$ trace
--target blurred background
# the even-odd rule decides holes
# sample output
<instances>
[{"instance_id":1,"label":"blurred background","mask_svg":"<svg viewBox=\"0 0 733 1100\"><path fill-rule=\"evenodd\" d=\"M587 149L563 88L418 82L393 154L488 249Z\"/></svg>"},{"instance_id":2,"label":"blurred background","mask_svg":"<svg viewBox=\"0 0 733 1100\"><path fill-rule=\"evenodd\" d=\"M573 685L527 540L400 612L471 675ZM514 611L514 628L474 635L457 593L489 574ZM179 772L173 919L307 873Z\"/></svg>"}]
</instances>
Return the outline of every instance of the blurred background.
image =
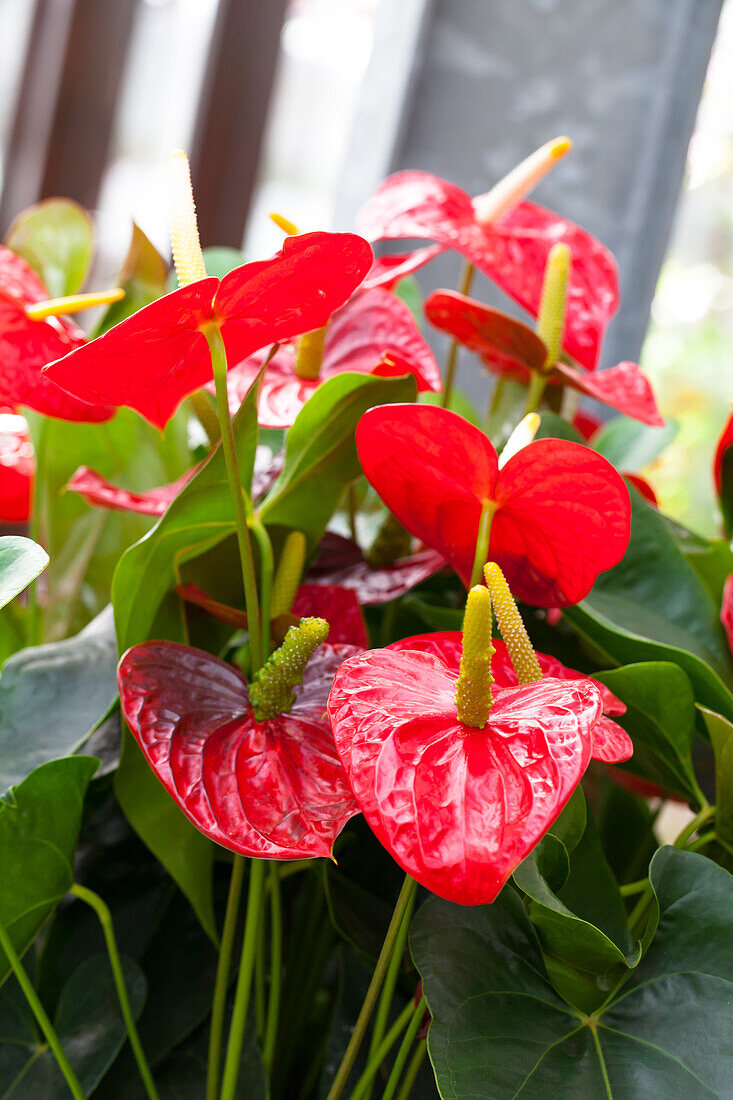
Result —
<instances>
[{"instance_id":1,"label":"blurred background","mask_svg":"<svg viewBox=\"0 0 733 1100\"><path fill-rule=\"evenodd\" d=\"M675 442L646 472L665 510L707 535L718 529L709 469L715 441L733 399L733 0L405 0L0 0L0 232L24 206L52 194L70 195L94 211L98 233L97 280L111 280L125 255L132 218L167 256L167 153L176 146L190 150L204 244L241 244L252 258L279 248L281 237L266 215L276 209L302 228L349 228L355 211L383 174L401 167L423 167L449 177L474 193L487 189L503 171L544 140L567 131L576 141L575 151L538 192L538 199L586 225L619 254L624 305L608 344L613 361L639 357L655 384L663 413L681 426ZM466 361L459 380L477 401L484 401L488 382ZM454 286L459 261L447 256L425 278Z\"/></svg>"}]
</instances>

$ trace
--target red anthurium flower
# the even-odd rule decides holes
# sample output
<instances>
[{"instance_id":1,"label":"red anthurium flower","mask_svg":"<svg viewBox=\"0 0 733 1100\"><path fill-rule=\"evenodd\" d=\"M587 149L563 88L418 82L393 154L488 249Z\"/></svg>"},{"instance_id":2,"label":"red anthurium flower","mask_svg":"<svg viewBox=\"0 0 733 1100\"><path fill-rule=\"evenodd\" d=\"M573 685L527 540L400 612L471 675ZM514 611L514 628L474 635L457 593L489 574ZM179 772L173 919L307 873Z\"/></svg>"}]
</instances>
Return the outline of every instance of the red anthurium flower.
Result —
<instances>
[{"instance_id":1,"label":"red anthurium flower","mask_svg":"<svg viewBox=\"0 0 733 1100\"><path fill-rule=\"evenodd\" d=\"M45 368L47 376L67 390L87 400L133 408L158 428L163 428L183 399L206 384L212 379L210 355L204 331L209 324L219 324L231 366L263 347L323 326L336 308L349 297L371 266L373 253L365 241L352 234L315 233L286 238L281 252L271 259L242 265L220 280L212 277L194 281L148 305L98 338Z\"/></svg>"},{"instance_id":2,"label":"red anthurium flower","mask_svg":"<svg viewBox=\"0 0 733 1100\"><path fill-rule=\"evenodd\" d=\"M444 568L446 564L442 554L430 548L424 548L387 566L373 567L366 560L356 543L332 532L327 532L321 541L317 558L311 565L306 578L309 583L315 585L338 585L353 591L361 605L378 605L396 599Z\"/></svg>"},{"instance_id":3,"label":"red anthurium flower","mask_svg":"<svg viewBox=\"0 0 733 1100\"><path fill-rule=\"evenodd\" d=\"M336 673L328 707L335 743L356 799L370 827L399 864L421 884L448 900L468 905L492 902L511 873L556 819L583 775L593 752L593 731L603 707L599 690L588 680L545 679L519 687L496 688L487 724L477 729L458 721L456 706L458 672L430 652L386 649L371 651L348 659Z\"/></svg>"},{"instance_id":4,"label":"red anthurium flower","mask_svg":"<svg viewBox=\"0 0 733 1100\"><path fill-rule=\"evenodd\" d=\"M721 621L726 633L731 652L733 655L733 573L727 577L724 587L721 614Z\"/></svg>"},{"instance_id":5,"label":"red anthurium flower","mask_svg":"<svg viewBox=\"0 0 733 1100\"><path fill-rule=\"evenodd\" d=\"M717 495L720 496L722 492L723 463L727 450L733 446L733 412L729 418L725 425L717 444L714 460L714 478Z\"/></svg>"},{"instance_id":6,"label":"red anthurium flower","mask_svg":"<svg viewBox=\"0 0 733 1100\"><path fill-rule=\"evenodd\" d=\"M7 248L0 246L0 403L10 406L26 406L45 415L76 422L98 422L110 419L114 411L70 396L41 372L44 365L83 345L86 340L84 333L66 317L49 317L42 320L30 320L26 314L26 308L49 299L49 294L36 273L24 260Z\"/></svg>"},{"instance_id":7,"label":"red anthurium flower","mask_svg":"<svg viewBox=\"0 0 733 1100\"><path fill-rule=\"evenodd\" d=\"M154 516L162 516L172 501L200 469L198 465L193 467L171 483L138 493L116 486L97 472L85 466L79 467L67 484L65 489L78 493L91 505L112 510L125 511ZM284 458L283 453L274 454L270 448L264 445L258 445L256 453L254 473L252 483L252 499L256 500L266 492L274 482L282 469Z\"/></svg>"},{"instance_id":8,"label":"red anthurium flower","mask_svg":"<svg viewBox=\"0 0 733 1100\"><path fill-rule=\"evenodd\" d=\"M463 418L444 408L410 405L377 406L362 417L355 436L364 473L398 520L422 541L440 551L467 583L471 574L482 511L493 511L488 556L501 566L517 599L547 607L567 606L585 598L599 573L620 562L628 544L630 528L629 493L621 477L603 457L582 445L551 438L525 445L500 471L496 452L486 435Z\"/></svg>"},{"instance_id":9,"label":"red anthurium flower","mask_svg":"<svg viewBox=\"0 0 733 1100\"><path fill-rule=\"evenodd\" d=\"M575 414L572 420L572 424L585 440L590 441L597 431L603 427L603 422L600 418L581 410Z\"/></svg>"},{"instance_id":10,"label":"red anthurium flower","mask_svg":"<svg viewBox=\"0 0 733 1100\"><path fill-rule=\"evenodd\" d=\"M420 391L441 391L441 375L432 353L419 331L408 307L389 291L377 287L369 290L360 290L344 305L334 313L327 328L320 367L317 378L301 378L296 373L296 342L282 344L268 364L260 393L258 412L259 424L264 427L278 429L291 426L300 410L315 390L327 379L344 372L395 376L410 373L415 376ZM264 349L240 363L229 372L228 391L232 412L238 408L259 372L268 352Z\"/></svg>"},{"instance_id":11,"label":"red anthurium flower","mask_svg":"<svg viewBox=\"0 0 733 1100\"><path fill-rule=\"evenodd\" d=\"M358 810L337 755L326 714L326 702L336 667L356 651L354 647L322 645L310 660L291 712L269 720L256 721L250 705L247 682L235 668L202 651L170 642L152 641L130 649L119 662L118 681L123 715L152 769L178 806L201 832L226 848L248 856L277 859L329 856L336 836Z\"/></svg>"},{"instance_id":12,"label":"red anthurium flower","mask_svg":"<svg viewBox=\"0 0 733 1100\"><path fill-rule=\"evenodd\" d=\"M399 281L415 272L430 262L438 255L445 251L443 245L432 245L409 253L387 254L375 258L371 269L362 285L364 289L379 286L392 290Z\"/></svg>"},{"instance_id":13,"label":"red anthurium flower","mask_svg":"<svg viewBox=\"0 0 733 1100\"><path fill-rule=\"evenodd\" d=\"M33 448L25 419L10 409L0 409L0 521L7 523L22 523L28 521L32 512L33 484L35 473L35 464Z\"/></svg>"},{"instance_id":14,"label":"red anthurium flower","mask_svg":"<svg viewBox=\"0 0 733 1100\"><path fill-rule=\"evenodd\" d=\"M534 203L523 201L492 224L480 224L475 211L480 204L457 186L423 171L402 171L388 178L361 210L357 218L357 230L372 241L397 238L428 239L459 252L530 313L537 315L546 263L551 246L564 241L572 250L573 262L569 285L563 345L570 356L592 371L597 362L605 327L618 306L617 272L614 257L604 246L576 224Z\"/></svg>"},{"instance_id":15,"label":"red anthurium flower","mask_svg":"<svg viewBox=\"0 0 733 1100\"><path fill-rule=\"evenodd\" d=\"M532 370L542 371L547 355L545 344L531 329L516 320L458 292L439 290L430 295L425 303L425 314L432 324L479 355L490 369L527 381ZM653 426L663 426L664 421L659 413L651 385L637 364L626 361L599 373L589 373L559 361L552 367L551 382L566 385L635 419Z\"/></svg>"},{"instance_id":16,"label":"red anthurium flower","mask_svg":"<svg viewBox=\"0 0 733 1100\"><path fill-rule=\"evenodd\" d=\"M633 752L632 742L621 726L611 720L607 715L620 715L626 712L627 706L604 685L592 678L565 666L553 656L537 652L536 656L544 676L560 680L590 681L599 690L604 712L593 727L593 758L609 763L618 763L629 759ZM400 640L391 644L387 649L427 652L439 657L448 667L458 673L463 646L463 640L461 631L447 631L419 635ZM518 683L517 676L505 643L500 639L493 639L494 654L491 660L491 667L494 683L499 687L515 687Z\"/></svg>"}]
</instances>

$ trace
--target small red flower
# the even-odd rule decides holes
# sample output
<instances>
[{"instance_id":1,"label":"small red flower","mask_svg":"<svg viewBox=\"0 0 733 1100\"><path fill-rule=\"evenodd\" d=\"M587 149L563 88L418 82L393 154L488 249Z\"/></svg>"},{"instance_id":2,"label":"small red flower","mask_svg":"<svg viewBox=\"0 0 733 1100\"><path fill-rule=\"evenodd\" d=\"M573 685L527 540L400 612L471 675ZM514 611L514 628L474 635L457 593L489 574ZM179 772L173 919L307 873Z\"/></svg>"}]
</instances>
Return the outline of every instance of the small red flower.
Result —
<instances>
[{"instance_id":1,"label":"small red flower","mask_svg":"<svg viewBox=\"0 0 733 1100\"><path fill-rule=\"evenodd\" d=\"M531 370L542 371L547 357L546 345L532 330L518 321L458 292L439 290L430 295L425 303L425 314L432 324L480 356L490 369L528 382ZM632 418L653 426L664 426L664 421L659 412L651 385L636 363L623 362L612 368L596 373L586 372L559 361L552 366L551 383L566 385Z\"/></svg>"},{"instance_id":2,"label":"small red flower","mask_svg":"<svg viewBox=\"0 0 733 1100\"><path fill-rule=\"evenodd\" d=\"M66 317L50 317L43 320L30 320L25 313L27 307L49 299L49 294L34 270L20 257L7 248L0 246L0 405L25 406L45 415L74 422L97 422L109 420L115 411L72 397L42 373L42 368L48 363L85 344L85 334Z\"/></svg>"},{"instance_id":3,"label":"small red flower","mask_svg":"<svg viewBox=\"0 0 733 1100\"><path fill-rule=\"evenodd\" d=\"M47 367L45 374L68 391L87 400L135 409L155 426L163 429L183 399L212 380L210 356L204 331L209 324L219 324L231 366L263 347L323 326L336 308L346 301L372 265L372 251L366 242L353 234L313 233L286 239L282 250L273 259L245 264L219 280L213 277L197 280L151 303L100 337Z\"/></svg>"},{"instance_id":4,"label":"small red flower","mask_svg":"<svg viewBox=\"0 0 733 1100\"><path fill-rule=\"evenodd\" d=\"M446 563L441 553L429 548L423 548L386 566L374 567L368 563L356 543L332 532L326 532L320 544L318 556L311 565L306 578L313 585L338 585L353 591L361 605L378 605L398 598L445 567Z\"/></svg>"},{"instance_id":5,"label":"small red flower","mask_svg":"<svg viewBox=\"0 0 733 1100\"><path fill-rule=\"evenodd\" d=\"M733 412L726 423L717 443L713 466L714 476L714 480L717 494L721 497L722 491L723 464L726 453L729 448L733 447Z\"/></svg>"},{"instance_id":6,"label":"small red flower","mask_svg":"<svg viewBox=\"0 0 733 1100\"><path fill-rule=\"evenodd\" d=\"M367 652L345 660L336 674L328 705L334 740L357 802L374 833L405 871L430 890L451 901L467 905L491 903L513 871L557 818L587 768L593 750L593 732L603 708L600 693L590 680L545 679L519 687L497 688L487 724L481 730L459 722L456 711L457 671L429 652L385 649Z\"/></svg>"},{"instance_id":7,"label":"small red flower","mask_svg":"<svg viewBox=\"0 0 733 1100\"><path fill-rule=\"evenodd\" d=\"M420 171L404 171L389 177L361 210L357 218L357 230L370 240L403 238L431 240L459 252L530 313L537 315L546 263L551 246L564 241L572 250L573 264L569 285L563 345L569 354L589 370L595 368L605 327L618 306L617 271L613 255L581 227L538 205L524 200L493 224L483 225L475 217L481 196L474 200L464 191L439 177Z\"/></svg>"},{"instance_id":8,"label":"small red flower","mask_svg":"<svg viewBox=\"0 0 733 1100\"><path fill-rule=\"evenodd\" d=\"M0 409L0 521L6 523L23 523L29 520L32 511L33 487L35 472L35 464L33 448L25 419L10 409Z\"/></svg>"},{"instance_id":9,"label":"small red flower","mask_svg":"<svg viewBox=\"0 0 733 1100\"><path fill-rule=\"evenodd\" d=\"M598 690L602 700L603 712L593 728L593 758L608 763L618 763L629 759L633 752L633 745L625 730L608 716L625 714L627 706L605 686L595 679L565 666L553 656L537 652L536 656L544 676L560 680L590 681ZM436 656L458 674L463 646L462 632L458 631L445 631L414 636L392 643L387 649L427 652ZM492 643L495 652L490 663L494 682L497 687L518 687L517 676L505 643L500 639L494 639Z\"/></svg>"},{"instance_id":10,"label":"small red flower","mask_svg":"<svg viewBox=\"0 0 733 1100\"><path fill-rule=\"evenodd\" d=\"M356 435L361 464L368 479L400 522L423 542L439 551L467 583L472 571L482 506L494 504L488 557L501 565L515 597L528 603L557 608L579 602L588 593L599 573L619 563L627 547L630 530L630 503L626 484L606 459L580 444L553 439L534 441L514 455L500 471L496 451L486 436L462 417L444 408L410 405L374 407L361 418Z\"/></svg>"},{"instance_id":11,"label":"small red flower","mask_svg":"<svg viewBox=\"0 0 733 1100\"><path fill-rule=\"evenodd\" d=\"M333 314L326 332L323 356L317 378L305 379L296 374L296 341L282 344L267 366L259 397L258 418L261 426L276 429L289 428L306 401L324 381L344 372L392 376L410 373L415 376L420 391L441 392L441 375L432 353L419 331L410 310L395 295L376 286L372 289L361 289ZM264 348L237 365L228 373L228 392L231 411L236 412L259 372L268 353Z\"/></svg>"},{"instance_id":12,"label":"small red flower","mask_svg":"<svg viewBox=\"0 0 733 1100\"><path fill-rule=\"evenodd\" d=\"M322 645L310 660L291 712L263 722L255 719L250 706L247 682L235 668L202 651L170 642L152 641L130 649L119 662L118 681L122 713L151 767L178 806L202 833L234 852L259 858L292 859L330 855L334 841L345 824L358 810L337 755L326 714L326 701L336 668L346 658L355 654L355 647Z\"/></svg>"}]
</instances>

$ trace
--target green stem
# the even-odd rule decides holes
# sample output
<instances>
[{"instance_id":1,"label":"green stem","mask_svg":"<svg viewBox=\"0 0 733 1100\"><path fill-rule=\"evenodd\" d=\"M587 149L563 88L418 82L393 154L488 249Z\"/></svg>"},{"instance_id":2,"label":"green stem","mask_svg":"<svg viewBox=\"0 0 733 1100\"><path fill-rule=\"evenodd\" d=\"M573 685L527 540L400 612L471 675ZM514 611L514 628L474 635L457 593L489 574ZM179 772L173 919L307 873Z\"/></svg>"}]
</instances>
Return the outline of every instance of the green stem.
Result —
<instances>
[{"instance_id":1,"label":"green stem","mask_svg":"<svg viewBox=\"0 0 733 1100\"><path fill-rule=\"evenodd\" d=\"M414 1005L411 1001L405 1007L387 1033L381 1037L380 1041L373 1051L370 1050L368 1061L363 1072L351 1094L350 1100L365 1100L371 1093L374 1078L387 1055L399 1036L407 1026L411 1019L414 1012Z\"/></svg>"},{"instance_id":2,"label":"green stem","mask_svg":"<svg viewBox=\"0 0 733 1100\"><path fill-rule=\"evenodd\" d=\"M392 1100L398 1085L400 1076L407 1060L408 1056L426 1009L426 1000L424 995L415 1009L411 1020L408 1026L397 1054L381 1100Z\"/></svg>"},{"instance_id":3,"label":"green stem","mask_svg":"<svg viewBox=\"0 0 733 1100\"><path fill-rule=\"evenodd\" d=\"M271 619L272 593L274 570L274 557L271 541L268 533L259 517L255 517L251 522L251 527L259 552L261 585L260 583L263 661L269 656L271 647Z\"/></svg>"},{"instance_id":4,"label":"green stem","mask_svg":"<svg viewBox=\"0 0 733 1100\"><path fill-rule=\"evenodd\" d=\"M416 882L407 874L401 889L375 969L350 1040L326 1100L338 1100L344 1089L362 1043L384 979L404 916L417 886Z\"/></svg>"},{"instance_id":5,"label":"green stem","mask_svg":"<svg viewBox=\"0 0 733 1100\"><path fill-rule=\"evenodd\" d=\"M498 377L493 391L490 400L487 412L487 424L490 424L497 413L503 397L507 379L507 375L501 374Z\"/></svg>"},{"instance_id":6,"label":"green stem","mask_svg":"<svg viewBox=\"0 0 733 1100\"><path fill-rule=\"evenodd\" d=\"M210 401L209 395L203 389L189 395L189 403L206 434L210 447L215 446L221 437L221 432L217 413Z\"/></svg>"},{"instance_id":7,"label":"green stem","mask_svg":"<svg viewBox=\"0 0 733 1100\"><path fill-rule=\"evenodd\" d=\"M213 996L208 1056L207 1083L206 1100L216 1100L219 1088L224 1021L232 955L244 874L245 859L235 854L232 868Z\"/></svg>"},{"instance_id":8,"label":"green stem","mask_svg":"<svg viewBox=\"0 0 733 1100\"><path fill-rule=\"evenodd\" d=\"M548 378L537 371L533 371L531 377L528 392L527 403L524 411L524 415L534 412L538 407L547 385Z\"/></svg>"},{"instance_id":9,"label":"green stem","mask_svg":"<svg viewBox=\"0 0 733 1100\"><path fill-rule=\"evenodd\" d=\"M414 1052L403 1081L397 1100L407 1100L414 1085L427 1051L427 1039L422 1039L419 1043Z\"/></svg>"},{"instance_id":10,"label":"green stem","mask_svg":"<svg viewBox=\"0 0 733 1100\"><path fill-rule=\"evenodd\" d=\"M415 901L415 894L413 893L401 924L385 979L374 1021L369 1051L369 1060L371 1061L383 1038L387 1024L391 1005L399 974L401 968Z\"/></svg>"},{"instance_id":11,"label":"green stem","mask_svg":"<svg viewBox=\"0 0 733 1100\"><path fill-rule=\"evenodd\" d=\"M358 545L358 540L357 519L358 509L356 489L356 482L351 482L347 489L347 505L350 531L352 541Z\"/></svg>"},{"instance_id":12,"label":"green stem","mask_svg":"<svg viewBox=\"0 0 733 1100\"><path fill-rule=\"evenodd\" d=\"M715 812L715 807L710 805L706 802L700 811L680 833L674 842L674 847L679 848L685 848L688 841L699 828L703 824L713 816Z\"/></svg>"},{"instance_id":13,"label":"green stem","mask_svg":"<svg viewBox=\"0 0 733 1100\"><path fill-rule=\"evenodd\" d=\"M61 1044L57 1034L15 950L8 934L3 925L0 923L0 946L5 954L21 989L43 1033L75 1100L85 1100L84 1092Z\"/></svg>"},{"instance_id":14,"label":"green stem","mask_svg":"<svg viewBox=\"0 0 733 1100\"><path fill-rule=\"evenodd\" d=\"M636 881L619 886L619 892L624 897L632 896L644 891L647 887L649 881L647 877Z\"/></svg>"},{"instance_id":15,"label":"green stem","mask_svg":"<svg viewBox=\"0 0 733 1100\"><path fill-rule=\"evenodd\" d=\"M103 933L122 1015L125 1023L131 1048L148 1096L152 1100L160 1100L141 1042L129 1000L117 944L110 910L101 897L87 888L76 883L71 886L70 892L93 909L100 923Z\"/></svg>"},{"instance_id":16,"label":"green stem","mask_svg":"<svg viewBox=\"0 0 733 1100\"><path fill-rule=\"evenodd\" d=\"M480 516L476 545L475 556L471 574L470 587L480 583L482 579L484 566L488 559L491 528L493 517L497 507L493 501L487 501L483 504Z\"/></svg>"},{"instance_id":17,"label":"green stem","mask_svg":"<svg viewBox=\"0 0 733 1100\"><path fill-rule=\"evenodd\" d=\"M448 408L453 388L460 344L454 340L450 346L446 362L445 382L442 396L441 405ZM475 271L472 264L466 261L462 268L458 288L460 294L468 295Z\"/></svg>"},{"instance_id":18,"label":"green stem","mask_svg":"<svg viewBox=\"0 0 733 1100\"><path fill-rule=\"evenodd\" d=\"M256 1033L258 1041L261 1047L264 1036L266 1016L265 975L266 953L265 939L266 923L263 909L262 918L259 923L257 944L255 958L254 991Z\"/></svg>"},{"instance_id":19,"label":"green stem","mask_svg":"<svg viewBox=\"0 0 733 1100\"><path fill-rule=\"evenodd\" d=\"M282 904L278 863L271 861L269 871L269 891L271 926L270 986L263 1052L263 1064L269 1080L274 1059L279 1019L282 984Z\"/></svg>"},{"instance_id":20,"label":"green stem","mask_svg":"<svg viewBox=\"0 0 733 1100\"><path fill-rule=\"evenodd\" d=\"M708 831L704 836L700 837L695 841L687 845L686 851L696 852L700 850L718 839L715 831Z\"/></svg>"},{"instance_id":21,"label":"green stem","mask_svg":"<svg viewBox=\"0 0 733 1100\"><path fill-rule=\"evenodd\" d=\"M265 880L265 861L253 858L250 863L250 877L246 918L237 985L223 1075L223 1080L220 1100L235 1100L252 984Z\"/></svg>"},{"instance_id":22,"label":"green stem","mask_svg":"<svg viewBox=\"0 0 733 1100\"><path fill-rule=\"evenodd\" d=\"M217 408L226 468L234 512L236 530L241 563L250 644L252 671L256 672L263 665L263 653L260 626L259 605L252 550L247 522L246 510L227 395L227 365L225 345L218 325L210 325L205 331L210 352L216 391Z\"/></svg>"}]
</instances>

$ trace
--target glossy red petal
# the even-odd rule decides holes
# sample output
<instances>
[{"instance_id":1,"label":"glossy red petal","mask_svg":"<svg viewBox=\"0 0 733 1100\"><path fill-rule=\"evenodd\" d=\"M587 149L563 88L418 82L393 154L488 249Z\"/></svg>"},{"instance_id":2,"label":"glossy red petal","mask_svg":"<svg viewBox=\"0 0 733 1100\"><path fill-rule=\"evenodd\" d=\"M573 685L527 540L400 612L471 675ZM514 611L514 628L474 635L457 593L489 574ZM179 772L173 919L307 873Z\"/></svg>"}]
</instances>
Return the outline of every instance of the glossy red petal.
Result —
<instances>
[{"instance_id":1,"label":"glossy red petal","mask_svg":"<svg viewBox=\"0 0 733 1100\"><path fill-rule=\"evenodd\" d=\"M161 516L167 509L171 502L191 479L197 471L198 467L193 468L171 483L142 492L133 492L113 484L101 475L88 467L82 465L74 474L67 484L65 489L78 493L91 505L117 511L123 511L152 516Z\"/></svg>"},{"instance_id":2,"label":"glossy red petal","mask_svg":"<svg viewBox=\"0 0 733 1100\"><path fill-rule=\"evenodd\" d=\"M376 257L371 268L362 285L366 289L379 286L389 290L393 289L402 279L412 274L430 262L438 255L445 251L443 245L433 245L406 253L396 254L388 254Z\"/></svg>"},{"instance_id":3,"label":"glossy red petal","mask_svg":"<svg viewBox=\"0 0 733 1100\"><path fill-rule=\"evenodd\" d=\"M515 597L527 603L549 607L561 607L579 602L590 590L599 573L617 564L626 552L630 531L630 500L624 481L607 460L584 445L553 439L536 441L518 452L500 472L496 496L498 507L491 529L490 556L501 565Z\"/></svg>"},{"instance_id":4,"label":"glossy red petal","mask_svg":"<svg viewBox=\"0 0 733 1100\"><path fill-rule=\"evenodd\" d=\"M723 462L726 451L733 446L733 414L732 412L718 440L713 464L714 480L717 494L720 496L722 492L722 478Z\"/></svg>"},{"instance_id":5,"label":"glossy red petal","mask_svg":"<svg viewBox=\"0 0 733 1100\"><path fill-rule=\"evenodd\" d=\"M721 611L721 621L726 633L731 652L733 655L733 573L727 577L724 587Z\"/></svg>"},{"instance_id":6,"label":"glossy red petal","mask_svg":"<svg viewBox=\"0 0 733 1100\"><path fill-rule=\"evenodd\" d=\"M463 577L471 573L482 500L494 498L498 475L497 454L486 436L462 417L446 409L412 404L375 407L364 414L357 427L356 437L360 460L366 476L388 507L408 530L448 559Z\"/></svg>"},{"instance_id":7,"label":"glossy red petal","mask_svg":"<svg viewBox=\"0 0 733 1100\"><path fill-rule=\"evenodd\" d=\"M535 317L538 311L544 270L551 247L560 240L570 246L574 260L568 287L568 302L563 347L588 370L596 366L606 325L618 306L618 281L615 261L611 253L581 227L534 203L524 201L493 225L485 227L476 222L472 197L451 183L425 172L409 171L390 176L361 210L357 218L357 230L371 240L394 238L430 239L457 250Z\"/></svg>"},{"instance_id":8,"label":"glossy red petal","mask_svg":"<svg viewBox=\"0 0 733 1100\"><path fill-rule=\"evenodd\" d=\"M391 566L375 567L369 566L357 544L332 532L326 532L320 544L318 556L309 568L306 579L309 583L326 585L331 584L338 585L353 591L361 605L378 605L398 598L446 566L445 560L441 554L433 549L425 548L396 561Z\"/></svg>"},{"instance_id":9,"label":"glossy red petal","mask_svg":"<svg viewBox=\"0 0 733 1100\"><path fill-rule=\"evenodd\" d=\"M547 355L545 344L529 327L509 316L457 292L440 290L430 295L425 302L425 315L434 326L486 360L489 366L496 364L503 373L514 373L525 379L529 369L540 370L544 365Z\"/></svg>"},{"instance_id":10,"label":"glossy red petal","mask_svg":"<svg viewBox=\"0 0 733 1100\"><path fill-rule=\"evenodd\" d=\"M590 758L593 728L601 711L600 695L590 682L547 680L517 688L497 689L489 722L484 730L471 729L457 722L455 704L457 674L429 653L376 650L347 660L337 672L329 700L329 713L337 748L358 803L374 833L403 869L436 894L464 905L492 902L511 873L556 819L583 775Z\"/></svg>"},{"instance_id":11,"label":"glossy red petal","mask_svg":"<svg viewBox=\"0 0 733 1100\"><path fill-rule=\"evenodd\" d=\"M47 367L45 375L78 397L101 404L132 407L155 426L162 429L187 395L199 388L212 377L207 340L197 327L213 319L213 300L218 284L216 278L207 278L188 285L160 298L123 321L101 336Z\"/></svg>"},{"instance_id":12,"label":"glossy red petal","mask_svg":"<svg viewBox=\"0 0 733 1100\"><path fill-rule=\"evenodd\" d=\"M328 638L329 644L341 643L364 649L369 645L366 627L359 602L354 592L342 586L330 585L302 584L299 588L291 609L293 615L300 618L316 616L327 620L330 628Z\"/></svg>"},{"instance_id":13,"label":"glossy red petal","mask_svg":"<svg viewBox=\"0 0 733 1100\"><path fill-rule=\"evenodd\" d=\"M624 714L627 709L626 705L605 686L593 678L568 667L552 656L538 652L536 656L544 676L560 680L590 681L598 691L602 701L603 715L593 728L593 758L613 764L627 760L633 755L633 744L623 728L606 716ZM459 669L462 652L462 634L458 631L447 631L412 636L393 643L386 648L402 651L428 652L438 657L457 674ZM516 674L507 649L502 639L494 638L493 643L495 652L492 658L492 676L497 687L517 687Z\"/></svg>"},{"instance_id":14,"label":"glossy red petal","mask_svg":"<svg viewBox=\"0 0 733 1100\"><path fill-rule=\"evenodd\" d=\"M613 408L631 418L652 426L663 427L665 422L658 410L652 386L637 364L630 362L623 362L612 368L594 373L581 371L558 361L554 372L573 388Z\"/></svg>"},{"instance_id":15,"label":"glossy red petal","mask_svg":"<svg viewBox=\"0 0 733 1100\"><path fill-rule=\"evenodd\" d=\"M627 482L631 483L644 498L656 507L660 506L658 500L653 488L649 482L640 475L624 472L624 476Z\"/></svg>"},{"instance_id":16,"label":"glossy red petal","mask_svg":"<svg viewBox=\"0 0 733 1100\"><path fill-rule=\"evenodd\" d=\"M35 473L35 464L33 448L25 419L11 410L0 409L0 522L9 523L23 523L28 521L32 512L33 484Z\"/></svg>"},{"instance_id":17,"label":"glossy red petal","mask_svg":"<svg viewBox=\"0 0 733 1100\"><path fill-rule=\"evenodd\" d=\"M204 652L173 643L152 641L129 650L119 662L118 681L123 715L155 774L184 813L203 834L232 851L255 857L286 859L329 855L334 841L346 822L358 811L337 756L325 712L327 695L337 666L355 651L350 647L323 646L310 662L292 712L268 722L256 722L249 708L247 683L233 667Z\"/></svg>"}]
</instances>

